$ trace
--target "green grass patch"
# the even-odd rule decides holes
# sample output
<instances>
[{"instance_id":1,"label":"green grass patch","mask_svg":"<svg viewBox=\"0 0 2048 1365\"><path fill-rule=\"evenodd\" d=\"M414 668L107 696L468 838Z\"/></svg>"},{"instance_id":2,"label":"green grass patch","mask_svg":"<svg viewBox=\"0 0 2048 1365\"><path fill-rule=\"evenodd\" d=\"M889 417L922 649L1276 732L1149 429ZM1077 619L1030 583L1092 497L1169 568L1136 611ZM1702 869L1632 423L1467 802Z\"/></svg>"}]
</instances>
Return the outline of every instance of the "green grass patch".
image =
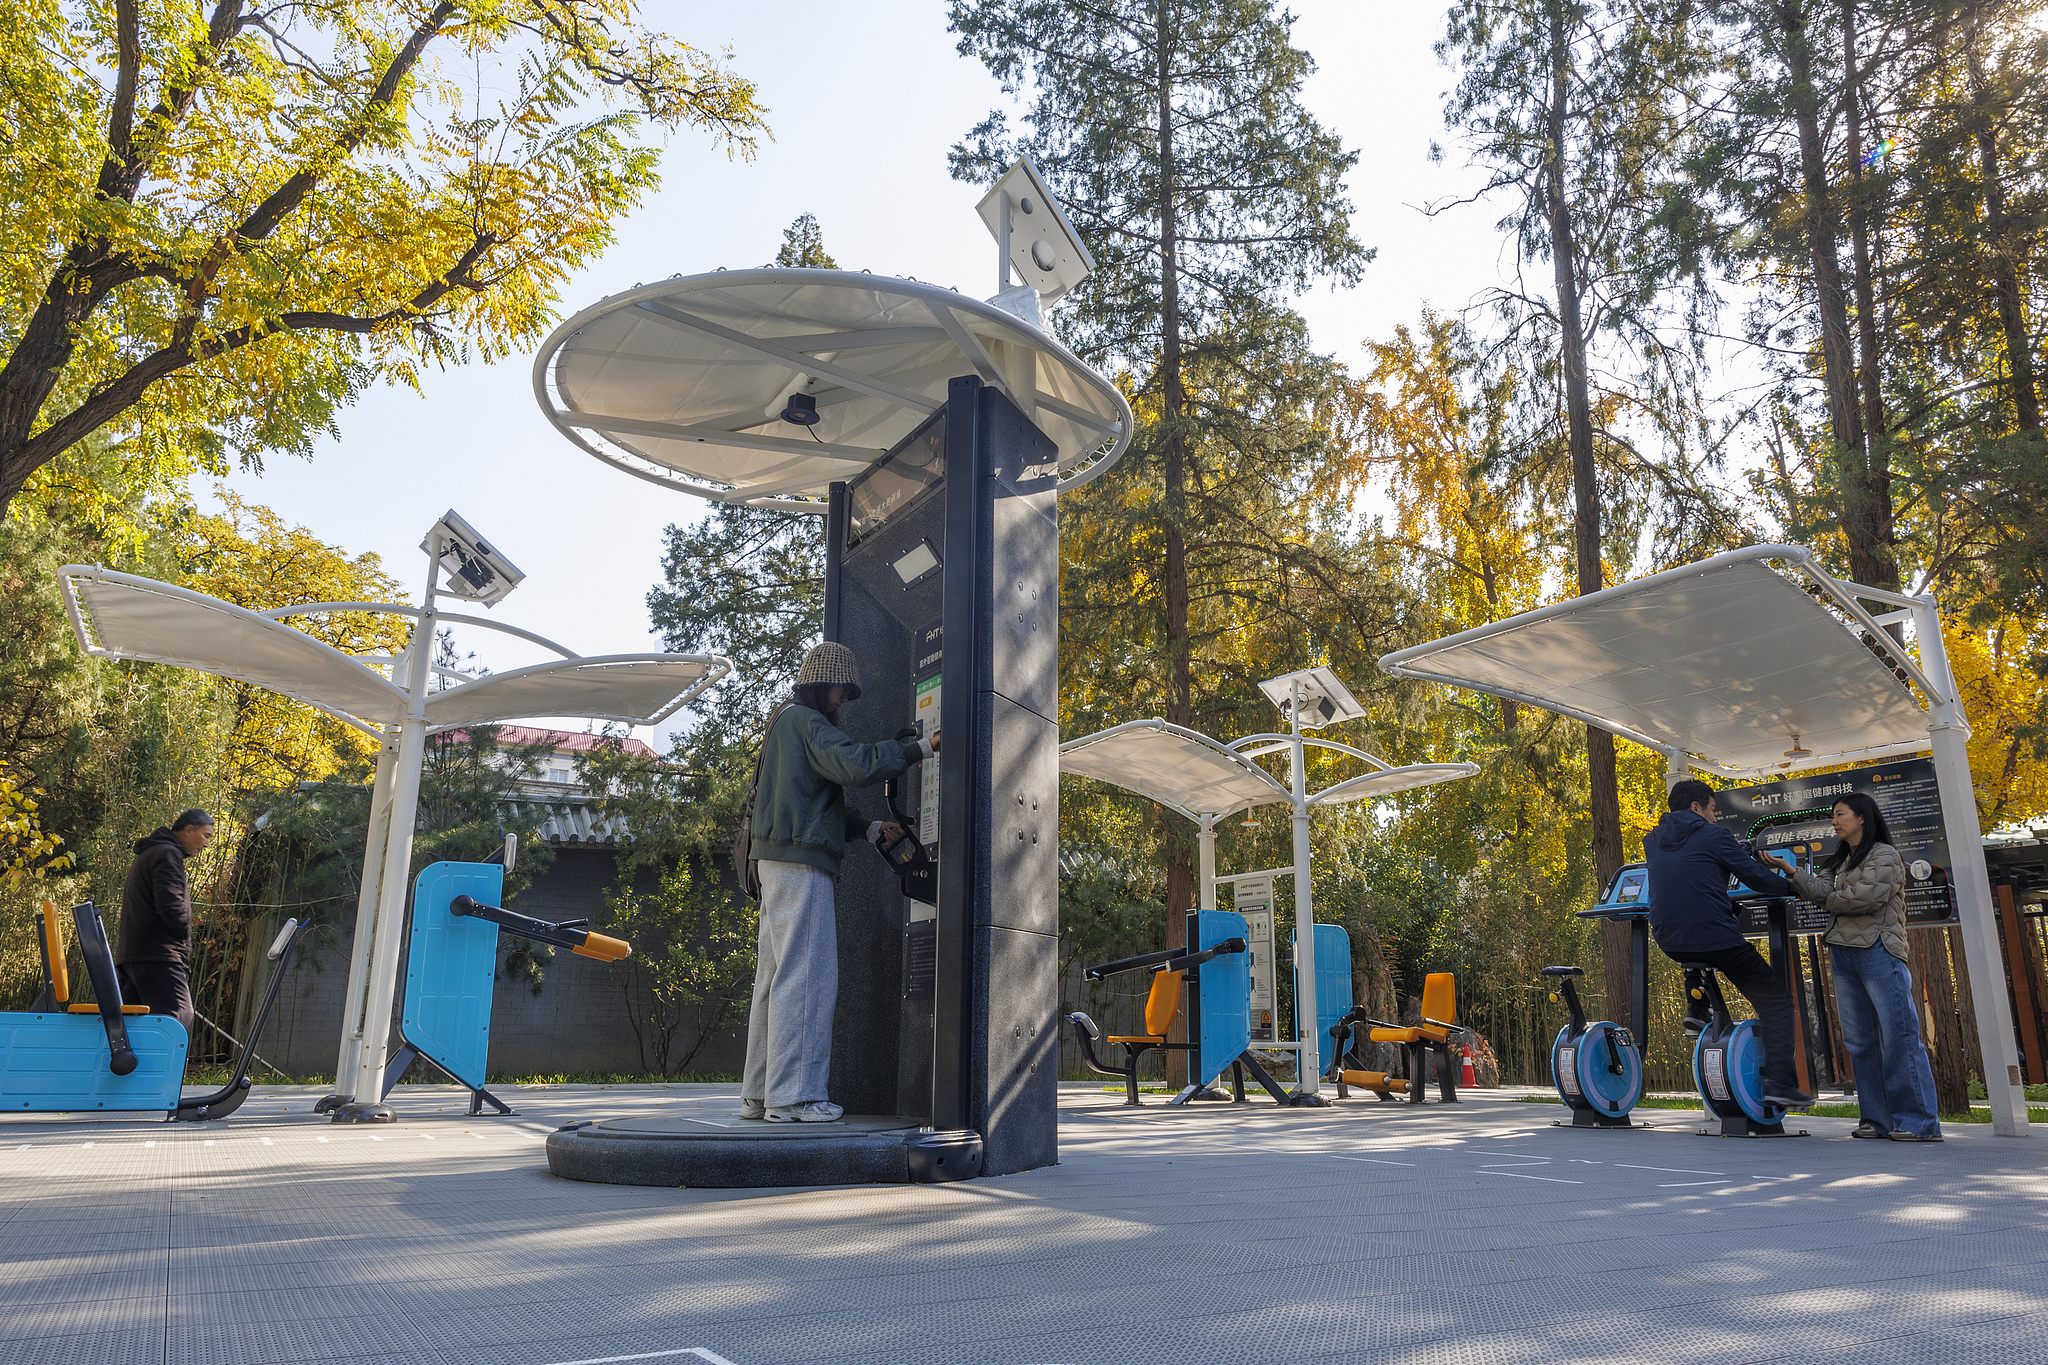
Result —
<instances>
[{"instance_id":1,"label":"green grass patch","mask_svg":"<svg viewBox=\"0 0 2048 1365\"><path fill-rule=\"evenodd\" d=\"M488 1074L486 1085L572 1084L626 1085L631 1084L736 1083L742 1079L738 1073L695 1072L669 1077L653 1074L610 1073L592 1072L537 1074L500 1072ZM195 1087L224 1087L234 1075L231 1067L219 1066L188 1066L183 1084ZM333 1074L323 1073L283 1079L265 1068L256 1067L250 1073L251 1082L259 1085L286 1084L331 1086L334 1082ZM430 1068L418 1067L400 1085L445 1085L451 1082Z\"/></svg>"},{"instance_id":2,"label":"green grass patch","mask_svg":"<svg viewBox=\"0 0 2048 1365\"><path fill-rule=\"evenodd\" d=\"M2048 1084L2026 1085L2023 1092L2027 1101L2048 1101ZM1984 1100L1988 1098L1984 1083L1973 1079L1968 1086L1969 1097L1974 1100Z\"/></svg>"},{"instance_id":3,"label":"green grass patch","mask_svg":"<svg viewBox=\"0 0 2048 1365\"><path fill-rule=\"evenodd\" d=\"M1700 1110L1703 1104L1696 1098L1665 1096L1645 1096L1637 1102L1636 1109ZM1801 1112L1817 1116L1855 1119L1861 1115L1855 1103L1823 1103ZM1990 1109L1973 1109L1969 1114L1944 1114L1939 1117L1943 1123L1988 1123L1992 1121ZM1552 1096L1518 1096L1517 1102L1563 1106L1560 1100ZM2029 1106L2029 1122L2048 1122L2048 1109Z\"/></svg>"}]
</instances>

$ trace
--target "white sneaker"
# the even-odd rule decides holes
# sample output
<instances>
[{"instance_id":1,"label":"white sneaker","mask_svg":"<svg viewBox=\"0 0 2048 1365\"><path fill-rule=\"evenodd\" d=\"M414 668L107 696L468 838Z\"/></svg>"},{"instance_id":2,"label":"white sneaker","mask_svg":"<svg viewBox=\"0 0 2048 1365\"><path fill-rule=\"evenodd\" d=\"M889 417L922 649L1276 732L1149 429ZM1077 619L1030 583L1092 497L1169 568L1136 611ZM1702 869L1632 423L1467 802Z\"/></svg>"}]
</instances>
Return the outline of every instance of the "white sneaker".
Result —
<instances>
[{"instance_id":1,"label":"white sneaker","mask_svg":"<svg viewBox=\"0 0 2048 1365\"><path fill-rule=\"evenodd\" d=\"M842 1107L828 1101L814 1101L790 1106L779 1106L768 1109L766 1115L768 1122L833 1122L839 1120L843 1113Z\"/></svg>"},{"instance_id":2,"label":"white sneaker","mask_svg":"<svg viewBox=\"0 0 2048 1365\"><path fill-rule=\"evenodd\" d=\"M765 1117L765 1106L763 1100L742 1098L740 1105L740 1117L752 1120L759 1120Z\"/></svg>"}]
</instances>

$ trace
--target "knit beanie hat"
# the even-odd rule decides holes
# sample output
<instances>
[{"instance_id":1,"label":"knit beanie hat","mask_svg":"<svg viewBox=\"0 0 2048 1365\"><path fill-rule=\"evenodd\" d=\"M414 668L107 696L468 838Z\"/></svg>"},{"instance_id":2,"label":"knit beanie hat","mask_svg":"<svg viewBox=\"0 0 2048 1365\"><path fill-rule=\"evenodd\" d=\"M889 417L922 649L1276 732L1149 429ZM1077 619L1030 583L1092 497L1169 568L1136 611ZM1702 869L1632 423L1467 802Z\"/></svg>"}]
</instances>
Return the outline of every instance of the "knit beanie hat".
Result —
<instances>
[{"instance_id":1,"label":"knit beanie hat","mask_svg":"<svg viewBox=\"0 0 2048 1365\"><path fill-rule=\"evenodd\" d=\"M808 684L839 685L846 686L846 700L858 699L861 691L858 665L854 653L843 644L828 641L815 646L806 656L796 680L796 686L800 688Z\"/></svg>"}]
</instances>

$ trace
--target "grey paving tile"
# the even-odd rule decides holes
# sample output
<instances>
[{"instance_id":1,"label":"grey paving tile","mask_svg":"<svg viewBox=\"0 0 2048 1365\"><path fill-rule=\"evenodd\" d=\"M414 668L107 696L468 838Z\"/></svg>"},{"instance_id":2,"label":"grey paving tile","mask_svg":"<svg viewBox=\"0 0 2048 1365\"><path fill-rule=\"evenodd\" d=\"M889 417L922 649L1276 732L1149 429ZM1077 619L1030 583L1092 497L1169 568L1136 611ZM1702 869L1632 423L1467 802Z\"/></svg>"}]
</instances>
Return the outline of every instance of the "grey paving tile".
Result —
<instances>
[{"instance_id":1,"label":"grey paving tile","mask_svg":"<svg viewBox=\"0 0 2048 1365\"><path fill-rule=\"evenodd\" d=\"M165 1337L160 1323L154 1326L63 1336L0 1339L0 1365L162 1365Z\"/></svg>"}]
</instances>

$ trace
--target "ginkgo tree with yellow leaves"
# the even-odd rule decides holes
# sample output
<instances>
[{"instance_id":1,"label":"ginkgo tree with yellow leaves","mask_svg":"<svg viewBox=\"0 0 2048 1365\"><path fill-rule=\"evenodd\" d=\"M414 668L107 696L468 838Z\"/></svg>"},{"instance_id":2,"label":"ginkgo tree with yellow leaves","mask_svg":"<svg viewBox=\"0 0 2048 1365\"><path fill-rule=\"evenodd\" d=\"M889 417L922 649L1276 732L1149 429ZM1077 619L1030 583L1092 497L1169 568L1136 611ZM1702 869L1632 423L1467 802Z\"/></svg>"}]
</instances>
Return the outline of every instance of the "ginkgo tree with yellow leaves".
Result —
<instances>
[{"instance_id":1,"label":"ginkgo tree with yellow leaves","mask_svg":"<svg viewBox=\"0 0 2048 1365\"><path fill-rule=\"evenodd\" d=\"M215 490L223 510L189 517L174 533L176 552L186 571L185 585L251 611L266 611L299 603L403 600L403 586L384 571L376 554L350 555L264 507L250 504L228 489ZM235 796L326 778L352 760L374 759L374 741L345 723L266 688L222 677L217 684L230 716L223 771ZM394 655L406 646L411 622L399 615L339 612L286 618L284 623L348 655Z\"/></svg>"},{"instance_id":2,"label":"ginkgo tree with yellow leaves","mask_svg":"<svg viewBox=\"0 0 2048 1365\"><path fill-rule=\"evenodd\" d=\"M0 7L0 121L10 141L0 169L7 207L0 234L0 512L55 457L97 431L131 435L152 457L187 473L278 450L305 452L339 405L378 378L416 384L421 367L502 355L544 331L563 281L610 242L616 220L655 185L658 150L640 140L642 129L698 128L744 157L764 130L753 86L714 55L641 25L632 0L336 0L320 5L166 4L135 0L26 0Z\"/></svg>"}]
</instances>

